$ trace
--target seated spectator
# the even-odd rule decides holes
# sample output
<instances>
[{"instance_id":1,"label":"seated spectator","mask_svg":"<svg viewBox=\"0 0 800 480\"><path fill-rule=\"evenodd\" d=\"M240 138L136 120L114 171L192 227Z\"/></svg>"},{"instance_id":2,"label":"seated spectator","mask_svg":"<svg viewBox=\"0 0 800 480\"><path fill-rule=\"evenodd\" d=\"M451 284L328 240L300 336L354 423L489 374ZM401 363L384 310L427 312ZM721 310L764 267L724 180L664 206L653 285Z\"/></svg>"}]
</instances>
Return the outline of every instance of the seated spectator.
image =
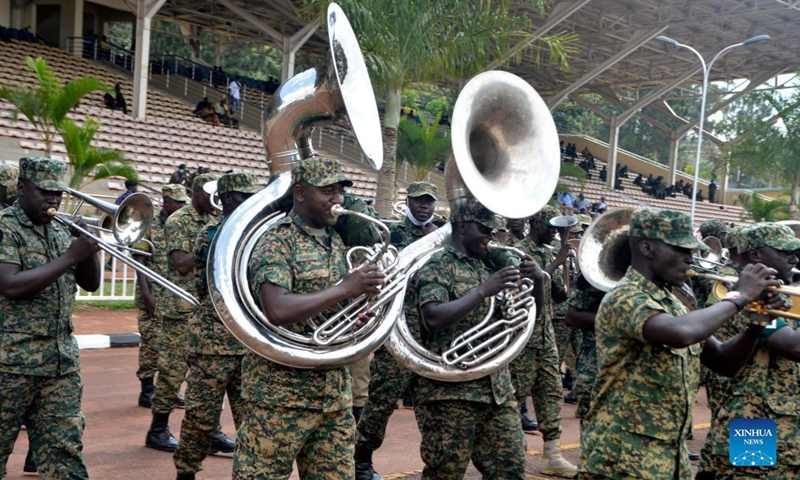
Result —
<instances>
[{"instance_id":1,"label":"seated spectator","mask_svg":"<svg viewBox=\"0 0 800 480\"><path fill-rule=\"evenodd\" d=\"M558 204L561 208L565 215L571 212L574 207L573 195L569 193L565 192L559 192L557 195Z\"/></svg>"},{"instance_id":2,"label":"seated spectator","mask_svg":"<svg viewBox=\"0 0 800 480\"><path fill-rule=\"evenodd\" d=\"M588 158L591 153L588 148L589 147L584 147L584 148L581 153L582 157L588 159Z\"/></svg>"},{"instance_id":3,"label":"seated spectator","mask_svg":"<svg viewBox=\"0 0 800 480\"><path fill-rule=\"evenodd\" d=\"M635 178L633 182L633 184L641 187L643 184L643 176L640 174L638 174Z\"/></svg>"},{"instance_id":4,"label":"seated spectator","mask_svg":"<svg viewBox=\"0 0 800 480\"><path fill-rule=\"evenodd\" d=\"M604 182L607 181L607 166L606 168L605 164L599 173L599 179Z\"/></svg>"},{"instance_id":5,"label":"seated spectator","mask_svg":"<svg viewBox=\"0 0 800 480\"><path fill-rule=\"evenodd\" d=\"M600 201L595 205L595 210L599 213L604 213L608 208L605 197L601 197Z\"/></svg>"},{"instance_id":6,"label":"seated spectator","mask_svg":"<svg viewBox=\"0 0 800 480\"><path fill-rule=\"evenodd\" d=\"M703 191L702 190L698 190L697 193L697 201L701 202L704 201Z\"/></svg>"},{"instance_id":7,"label":"seated spectator","mask_svg":"<svg viewBox=\"0 0 800 480\"><path fill-rule=\"evenodd\" d=\"M584 213L590 208L591 204L591 202L585 197L583 193L580 193L575 203L575 207L580 211L581 210L585 211L580 213Z\"/></svg>"},{"instance_id":8,"label":"seated spectator","mask_svg":"<svg viewBox=\"0 0 800 480\"><path fill-rule=\"evenodd\" d=\"M622 185L621 178L619 177L615 177L614 188L614 189L619 190L624 190L624 186Z\"/></svg>"},{"instance_id":9,"label":"seated spectator","mask_svg":"<svg viewBox=\"0 0 800 480\"><path fill-rule=\"evenodd\" d=\"M138 191L138 181L130 179L125 181L126 191L122 194L115 200L115 204L119 205L127 198Z\"/></svg>"},{"instance_id":10,"label":"seated spectator","mask_svg":"<svg viewBox=\"0 0 800 480\"><path fill-rule=\"evenodd\" d=\"M187 186L188 181L188 174L186 170L186 164L180 164L175 172L171 176L168 182L170 184L177 184Z\"/></svg>"},{"instance_id":11,"label":"seated spectator","mask_svg":"<svg viewBox=\"0 0 800 480\"><path fill-rule=\"evenodd\" d=\"M222 97L220 101L219 108L218 116L222 124L232 128L239 128L239 120L235 118L235 113L233 109L227 104L225 97Z\"/></svg>"},{"instance_id":12,"label":"seated spectator","mask_svg":"<svg viewBox=\"0 0 800 480\"><path fill-rule=\"evenodd\" d=\"M201 118L207 122L212 124L215 126L220 126L221 124L219 117L216 112L213 105L209 100L208 97L204 97L202 101L197 104L196 108L193 113Z\"/></svg>"},{"instance_id":13,"label":"seated spectator","mask_svg":"<svg viewBox=\"0 0 800 480\"><path fill-rule=\"evenodd\" d=\"M623 165L621 169L620 170L620 177L625 178L629 178L628 167L627 165Z\"/></svg>"},{"instance_id":14,"label":"seated spectator","mask_svg":"<svg viewBox=\"0 0 800 480\"><path fill-rule=\"evenodd\" d=\"M121 91L121 84L116 82L115 89L115 94L105 93L103 99L104 97L104 103L107 108L114 110L122 110L124 114L128 114L127 105L123 95Z\"/></svg>"},{"instance_id":15,"label":"seated spectator","mask_svg":"<svg viewBox=\"0 0 800 480\"><path fill-rule=\"evenodd\" d=\"M646 180L646 185L651 187L655 185L654 184L655 181L652 174L649 174L647 179Z\"/></svg>"}]
</instances>

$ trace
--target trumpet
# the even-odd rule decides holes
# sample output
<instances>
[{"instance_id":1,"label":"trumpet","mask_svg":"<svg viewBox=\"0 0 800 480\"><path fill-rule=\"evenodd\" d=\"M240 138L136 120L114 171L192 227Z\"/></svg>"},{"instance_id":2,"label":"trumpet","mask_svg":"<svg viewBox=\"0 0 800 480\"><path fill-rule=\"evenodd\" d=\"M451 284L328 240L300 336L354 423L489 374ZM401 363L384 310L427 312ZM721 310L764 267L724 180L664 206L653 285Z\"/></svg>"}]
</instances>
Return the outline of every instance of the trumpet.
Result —
<instances>
[{"instance_id":1,"label":"trumpet","mask_svg":"<svg viewBox=\"0 0 800 480\"><path fill-rule=\"evenodd\" d=\"M729 290L725 283L734 283L738 281L738 277L730 276L724 276L707 273L703 273L692 270L688 270L686 273L688 277L704 278L709 280L713 280L717 282L712 289L712 294L717 301L724 299ZM800 320L800 308L793 308L788 311L770 309L766 309L758 302L754 302L746 307L746 310L771 316L788 318L796 320ZM786 295L800 297L800 287L782 286L768 286L767 290ZM795 304L800 306L800 303Z\"/></svg>"},{"instance_id":2,"label":"trumpet","mask_svg":"<svg viewBox=\"0 0 800 480\"><path fill-rule=\"evenodd\" d=\"M579 223L579 219L572 216L559 216L553 218L549 221L550 225L559 229L559 233L561 238L561 248L569 247L571 251L574 250L569 239L569 231L571 227ZM572 286L572 278L575 271L575 266L572 254L569 259L565 262L563 272L563 279L566 292L568 296L571 294Z\"/></svg>"}]
</instances>

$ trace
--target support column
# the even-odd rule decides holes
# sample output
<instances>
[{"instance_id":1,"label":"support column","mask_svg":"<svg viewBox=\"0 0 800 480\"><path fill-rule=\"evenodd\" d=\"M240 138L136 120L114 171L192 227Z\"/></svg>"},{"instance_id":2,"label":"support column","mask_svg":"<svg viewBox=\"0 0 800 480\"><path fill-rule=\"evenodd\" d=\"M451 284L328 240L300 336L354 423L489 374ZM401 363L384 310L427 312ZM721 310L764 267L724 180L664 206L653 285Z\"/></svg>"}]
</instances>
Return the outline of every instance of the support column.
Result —
<instances>
[{"instance_id":1,"label":"support column","mask_svg":"<svg viewBox=\"0 0 800 480\"><path fill-rule=\"evenodd\" d=\"M607 187L613 191L615 182L617 161L618 141L620 127L619 118L617 117L612 117L609 122L610 132L607 163Z\"/></svg>"},{"instance_id":2,"label":"support column","mask_svg":"<svg viewBox=\"0 0 800 480\"><path fill-rule=\"evenodd\" d=\"M680 137L677 131L672 131L670 138L670 147L668 163L668 172L667 185L673 185L676 180L677 163L678 159Z\"/></svg>"},{"instance_id":3,"label":"support column","mask_svg":"<svg viewBox=\"0 0 800 480\"><path fill-rule=\"evenodd\" d=\"M295 57L296 53L308 39L318 28L320 23L319 18L313 22L305 26L299 31L290 37L284 35L282 50L283 51L282 62L281 83L283 83L294 75L295 61Z\"/></svg>"},{"instance_id":4,"label":"support column","mask_svg":"<svg viewBox=\"0 0 800 480\"><path fill-rule=\"evenodd\" d=\"M82 36L83 30L84 0L68 0L61 4L60 36L59 41L61 49L67 49L69 38Z\"/></svg>"},{"instance_id":5,"label":"support column","mask_svg":"<svg viewBox=\"0 0 800 480\"><path fill-rule=\"evenodd\" d=\"M167 0L139 0L136 6L136 29L134 69L134 85L132 107L134 117L138 119L144 119L146 115L147 92L149 75L149 53L150 43L151 21L153 17L165 2Z\"/></svg>"},{"instance_id":6,"label":"support column","mask_svg":"<svg viewBox=\"0 0 800 480\"><path fill-rule=\"evenodd\" d=\"M0 0L0 25L7 27L11 27L11 0Z\"/></svg>"},{"instance_id":7,"label":"support column","mask_svg":"<svg viewBox=\"0 0 800 480\"><path fill-rule=\"evenodd\" d=\"M729 184L730 165L727 162L723 168L722 175L722 180L716 193L716 199L718 204L726 204L726 197Z\"/></svg>"}]
</instances>

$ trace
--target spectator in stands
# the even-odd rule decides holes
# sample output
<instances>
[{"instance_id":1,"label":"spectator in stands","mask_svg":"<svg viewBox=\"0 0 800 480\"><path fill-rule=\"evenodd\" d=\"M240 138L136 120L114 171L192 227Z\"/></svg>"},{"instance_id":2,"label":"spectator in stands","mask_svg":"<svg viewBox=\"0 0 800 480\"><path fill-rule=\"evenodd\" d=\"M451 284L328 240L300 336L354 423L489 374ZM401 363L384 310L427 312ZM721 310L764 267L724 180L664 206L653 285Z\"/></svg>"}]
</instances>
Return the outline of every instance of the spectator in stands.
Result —
<instances>
[{"instance_id":1,"label":"spectator in stands","mask_svg":"<svg viewBox=\"0 0 800 480\"><path fill-rule=\"evenodd\" d=\"M187 184L188 173L187 173L185 164L180 164L175 172L171 176L168 183L171 184L177 184L186 186Z\"/></svg>"},{"instance_id":2,"label":"spectator in stands","mask_svg":"<svg viewBox=\"0 0 800 480\"><path fill-rule=\"evenodd\" d=\"M228 86L232 106L234 110L239 107L241 91L241 84L239 80L239 76L237 74L234 79L230 83Z\"/></svg>"},{"instance_id":3,"label":"spectator in stands","mask_svg":"<svg viewBox=\"0 0 800 480\"><path fill-rule=\"evenodd\" d=\"M575 203L575 208L576 208L580 211L582 210L587 211L589 210L591 206L591 202L586 198L585 197L583 193L580 193Z\"/></svg>"},{"instance_id":4,"label":"spectator in stands","mask_svg":"<svg viewBox=\"0 0 800 480\"><path fill-rule=\"evenodd\" d=\"M697 193L697 201L700 202L704 201L703 191L702 190L698 190Z\"/></svg>"},{"instance_id":5,"label":"spectator in stands","mask_svg":"<svg viewBox=\"0 0 800 480\"><path fill-rule=\"evenodd\" d=\"M106 107L113 110L122 110L124 114L128 114L127 105L121 90L121 84L116 82L115 89L115 94L105 93L103 98Z\"/></svg>"},{"instance_id":6,"label":"spectator in stands","mask_svg":"<svg viewBox=\"0 0 800 480\"><path fill-rule=\"evenodd\" d=\"M607 166L606 168L605 164L599 173L599 179L604 182L607 181Z\"/></svg>"},{"instance_id":7,"label":"spectator in stands","mask_svg":"<svg viewBox=\"0 0 800 480\"><path fill-rule=\"evenodd\" d=\"M624 190L624 186L622 184L621 178L618 176L615 177L614 185L614 189L619 190Z\"/></svg>"},{"instance_id":8,"label":"spectator in stands","mask_svg":"<svg viewBox=\"0 0 800 480\"><path fill-rule=\"evenodd\" d=\"M643 176L640 174L638 174L635 178L633 182L633 184L641 187L643 184Z\"/></svg>"},{"instance_id":9,"label":"spectator in stands","mask_svg":"<svg viewBox=\"0 0 800 480\"><path fill-rule=\"evenodd\" d=\"M127 198L138 191L138 181L130 179L125 181L126 191L122 194L115 200L115 204L119 205Z\"/></svg>"},{"instance_id":10,"label":"spectator in stands","mask_svg":"<svg viewBox=\"0 0 800 480\"><path fill-rule=\"evenodd\" d=\"M591 154L591 153L588 148L588 146L587 146L582 150L581 154L583 158L588 159Z\"/></svg>"},{"instance_id":11,"label":"spectator in stands","mask_svg":"<svg viewBox=\"0 0 800 480\"><path fill-rule=\"evenodd\" d=\"M567 192L559 192L557 195L558 204L561 210L564 215L571 213L574 207L574 199L573 195Z\"/></svg>"},{"instance_id":12,"label":"spectator in stands","mask_svg":"<svg viewBox=\"0 0 800 480\"><path fill-rule=\"evenodd\" d=\"M194 112L193 113L207 122L212 124L215 126L220 126L221 122L219 117L213 105L209 100L208 97L204 97L202 101L198 103Z\"/></svg>"},{"instance_id":13,"label":"spectator in stands","mask_svg":"<svg viewBox=\"0 0 800 480\"><path fill-rule=\"evenodd\" d=\"M715 201L717 186L714 181L713 178L711 182L709 185L708 199L710 203L716 203Z\"/></svg>"},{"instance_id":14,"label":"spectator in stands","mask_svg":"<svg viewBox=\"0 0 800 480\"><path fill-rule=\"evenodd\" d=\"M601 197L600 201L596 204L595 209L598 213L604 213L608 208L605 197Z\"/></svg>"},{"instance_id":15,"label":"spectator in stands","mask_svg":"<svg viewBox=\"0 0 800 480\"><path fill-rule=\"evenodd\" d=\"M110 57L111 48L106 36L101 36L99 43L98 60L109 61Z\"/></svg>"},{"instance_id":16,"label":"spectator in stands","mask_svg":"<svg viewBox=\"0 0 800 480\"><path fill-rule=\"evenodd\" d=\"M623 165L620 169L619 176L622 178L629 178L628 167L627 165Z\"/></svg>"},{"instance_id":17,"label":"spectator in stands","mask_svg":"<svg viewBox=\"0 0 800 480\"><path fill-rule=\"evenodd\" d=\"M220 101L219 107L219 111L217 114L222 124L232 128L238 128L239 124L239 120L235 118L235 112L228 104L225 97L223 96Z\"/></svg>"}]
</instances>

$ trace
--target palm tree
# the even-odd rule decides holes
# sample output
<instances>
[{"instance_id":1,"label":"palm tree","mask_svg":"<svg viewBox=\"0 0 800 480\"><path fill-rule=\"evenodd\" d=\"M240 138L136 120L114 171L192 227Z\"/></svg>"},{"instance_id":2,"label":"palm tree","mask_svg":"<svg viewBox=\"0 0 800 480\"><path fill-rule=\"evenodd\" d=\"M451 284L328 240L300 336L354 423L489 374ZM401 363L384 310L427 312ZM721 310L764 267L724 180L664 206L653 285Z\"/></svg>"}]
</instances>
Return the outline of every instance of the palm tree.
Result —
<instances>
[{"instance_id":1,"label":"palm tree","mask_svg":"<svg viewBox=\"0 0 800 480\"><path fill-rule=\"evenodd\" d=\"M514 46L532 35L531 20L523 13L525 9L518 1L502 0L490 2L470 0L339 0L339 4L347 14L357 35L377 88L383 89L385 108L383 124L384 159L378 182L376 197L376 211L387 218L391 213L396 193L396 155L403 86L411 82L440 81L458 82L482 71L491 60L507 61L510 57L519 56L522 52L514 52ZM572 44L578 38L574 33L564 33L540 38L530 47L531 51L549 51L551 61L565 69L569 56L576 51ZM304 15L321 19L330 0L306 0ZM541 15L550 0L527 0L533 11Z\"/></svg>"},{"instance_id":2,"label":"palm tree","mask_svg":"<svg viewBox=\"0 0 800 480\"><path fill-rule=\"evenodd\" d=\"M88 115L84 125L80 126L67 117L61 122L61 135L68 152L69 162L73 168L69 183L70 188L78 190L85 185L94 181L115 176L119 176L128 179L137 179L137 174L134 168L125 158L123 153L115 149L97 148L90 145L99 127L98 123Z\"/></svg>"},{"instance_id":3,"label":"palm tree","mask_svg":"<svg viewBox=\"0 0 800 480\"><path fill-rule=\"evenodd\" d=\"M68 112L86 95L95 91L110 91L99 79L88 77L75 79L63 85L41 57L34 59L26 57L26 65L36 74L39 85L37 89L19 86L0 86L0 98L8 101L15 106L12 119L16 122L20 113L27 118L41 137L45 145L45 156L50 156L53 142L60 131L62 121L67 118Z\"/></svg>"},{"instance_id":4,"label":"palm tree","mask_svg":"<svg viewBox=\"0 0 800 480\"><path fill-rule=\"evenodd\" d=\"M756 222L773 222L783 220L789 218L789 203L782 200L770 200L762 199L758 194L753 193L748 203L744 204L746 210L743 216L743 220L748 218Z\"/></svg>"},{"instance_id":5,"label":"palm tree","mask_svg":"<svg viewBox=\"0 0 800 480\"><path fill-rule=\"evenodd\" d=\"M420 124L409 118L402 118L399 125L399 132L397 150L397 160L406 162L412 168L415 181L424 181L429 171L449 157L451 146L450 138L441 136L438 132L439 122L442 116L441 111L433 122L429 124L424 113L420 114Z\"/></svg>"}]
</instances>

